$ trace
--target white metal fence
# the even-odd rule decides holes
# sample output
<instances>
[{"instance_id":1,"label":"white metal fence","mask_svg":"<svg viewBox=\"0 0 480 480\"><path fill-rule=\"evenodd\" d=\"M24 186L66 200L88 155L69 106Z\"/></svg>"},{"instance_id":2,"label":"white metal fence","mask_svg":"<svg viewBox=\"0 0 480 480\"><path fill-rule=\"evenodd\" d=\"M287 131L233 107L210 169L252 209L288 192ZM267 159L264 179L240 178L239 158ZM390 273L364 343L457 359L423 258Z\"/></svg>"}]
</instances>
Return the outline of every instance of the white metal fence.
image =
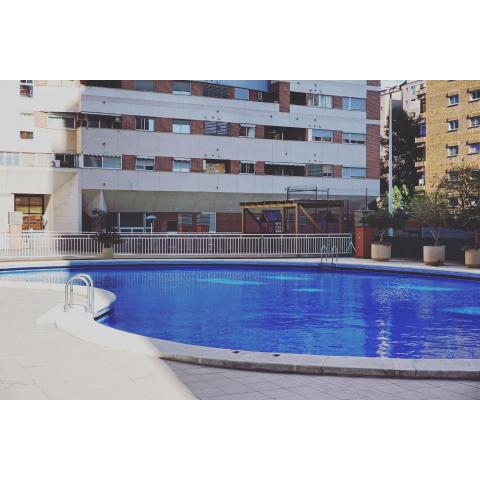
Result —
<instances>
[{"instance_id":1,"label":"white metal fence","mask_svg":"<svg viewBox=\"0 0 480 480\"><path fill-rule=\"evenodd\" d=\"M133 256L138 257L151 257L155 256L174 257L269 257L351 255L353 246L351 234L261 235L225 234L157 234L122 234L122 243L114 246L114 254L119 257ZM45 233L25 233L21 235L0 234L0 260L16 259L79 257L94 257L100 255L102 248L92 233Z\"/></svg>"}]
</instances>

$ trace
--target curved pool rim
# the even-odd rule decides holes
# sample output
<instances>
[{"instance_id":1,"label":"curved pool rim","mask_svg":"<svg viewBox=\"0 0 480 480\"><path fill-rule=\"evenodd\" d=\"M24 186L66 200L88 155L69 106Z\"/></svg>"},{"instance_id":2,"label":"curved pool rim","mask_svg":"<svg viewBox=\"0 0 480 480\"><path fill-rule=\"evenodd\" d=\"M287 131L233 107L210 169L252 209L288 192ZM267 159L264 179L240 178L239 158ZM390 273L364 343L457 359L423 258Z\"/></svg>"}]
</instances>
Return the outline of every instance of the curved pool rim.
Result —
<instances>
[{"instance_id":1,"label":"curved pool rim","mask_svg":"<svg viewBox=\"0 0 480 480\"><path fill-rule=\"evenodd\" d=\"M243 351L193 345L153 338L122 331L100 324L92 319L88 325L65 321L57 322L57 326L82 339L105 346L154 356L164 359L215 367L288 373L357 376L480 380L480 359L418 359L348 356L333 356L268 352ZM29 262L6 262L0 265L0 271L15 270L31 270L66 267L79 269L83 266L103 267L125 265L137 266L142 265L197 265L250 265L279 267L330 268L330 264L321 263L318 259L300 260L284 259L270 259L266 260L248 259L235 260L229 259L114 259L112 260L68 260L36 261L34 266ZM431 267L420 264L408 265L396 265L373 262L356 263L350 259L339 259L335 268L351 270L357 269L384 272L460 278L480 281L480 272L468 270L464 267Z\"/></svg>"}]
</instances>

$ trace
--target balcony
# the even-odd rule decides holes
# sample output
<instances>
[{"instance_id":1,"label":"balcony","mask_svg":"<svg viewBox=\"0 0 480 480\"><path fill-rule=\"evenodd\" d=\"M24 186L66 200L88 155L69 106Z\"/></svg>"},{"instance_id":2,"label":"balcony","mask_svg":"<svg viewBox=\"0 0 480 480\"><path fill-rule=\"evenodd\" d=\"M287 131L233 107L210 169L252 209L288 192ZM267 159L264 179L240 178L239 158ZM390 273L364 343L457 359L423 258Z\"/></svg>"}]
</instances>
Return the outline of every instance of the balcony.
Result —
<instances>
[{"instance_id":1,"label":"balcony","mask_svg":"<svg viewBox=\"0 0 480 480\"><path fill-rule=\"evenodd\" d=\"M9 152L4 152L0 151L0 167L22 167L61 168L78 168L78 160L77 155L72 154L56 155L48 153Z\"/></svg>"}]
</instances>

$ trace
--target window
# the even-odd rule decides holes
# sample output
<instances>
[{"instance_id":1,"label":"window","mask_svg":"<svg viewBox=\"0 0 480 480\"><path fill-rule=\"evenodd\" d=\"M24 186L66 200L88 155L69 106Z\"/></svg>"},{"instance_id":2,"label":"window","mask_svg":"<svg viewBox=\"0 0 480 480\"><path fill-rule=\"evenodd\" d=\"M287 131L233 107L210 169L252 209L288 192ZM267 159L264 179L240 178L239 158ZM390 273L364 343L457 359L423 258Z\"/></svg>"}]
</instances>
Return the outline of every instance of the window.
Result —
<instances>
[{"instance_id":1,"label":"window","mask_svg":"<svg viewBox=\"0 0 480 480\"><path fill-rule=\"evenodd\" d=\"M480 153L480 143L473 143L469 144L469 154L476 154Z\"/></svg>"},{"instance_id":2,"label":"window","mask_svg":"<svg viewBox=\"0 0 480 480\"><path fill-rule=\"evenodd\" d=\"M342 104L342 108L346 110L348 110L365 111L366 105L366 100L361 98L347 97L343 97Z\"/></svg>"},{"instance_id":3,"label":"window","mask_svg":"<svg viewBox=\"0 0 480 480\"><path fill-rule=\"evenodd\" d=\"M102 168L107 169L121 169L122 167L122 160L120 156L105 156L104 154L103 159L103 163Z\"/></svg>"},{"instance_id":4,"label":"window","mask_svg":"<svg viewBox=\"0 0 480 480\"><path fill-rule=\"evenodd\" d=\"M191 83L188 81L173 81L172 93L174 94L181 95L191 95Z\"/></svg>"},{"instance_id":5,"label":"window","mask_svg":"<svg viewBox=\"0 0 480 480\"><path fill-rule=\"evenodd\" d=\"M480 116L474 116L469 118L470 122L469 127L472 128L480 127Z\"/></svg>"},{"instance_id":6,"label":"window","mask_svg":"<svg viewBox=\"0 0 480 480\"><path fill-rule=\"evenodd\" d=\"M265 163L265 175L290 176L305 176L305 165L279 164L273 164Z\"/></svg>"},{"instance_id":7,"label":"window","mask_svg":"<svg viewBox=\"0 0 480 480\"><path fill-rule=\"evenodd\" d=\"M204 160L204 170L206 173L213 174L223 174L227 173L227 162L223 160Z\"/></svg>"},{"instance_id":8,"label":"window","mask_svg":"<svg viewBox=\"0 0 480 480\"><path fill-rule=\"evenodd\" d=\"M172 127L172 131L173 133L184 134L190 134L191 132L191 122L188 120L173 120Z\"/></svg>"},{"instance_id":9,"label":"window","mask_svg":"<svg viewBox=\"0 0 480 480\"><path fill-rule=\"evenodd\" d=\"M318 177L333 177L333 167L332 165L310 164L306 164L306 168L307 176Z\"/></svg>"},{"instance_id":10,"label":"window","mask_svg":"<svg viewBox=\"0 0 480 480\"><path fill-rule=\"evenodd\" d=\"M416 86L414 85L415 86L411 86L410 89L411 95L416 95Z\"/></svg>"},{"instance_id":11,"label":"window","mask_svg":"<svg viewBox=\"0 0 480 480\"><path fill-rule=\"evenodd\" d=\"M452 171L448 171L447 173L448 181L450 182L454 182L458 181L459 177L458 176L458 172Z\"/></svg>"},{"instance_id":12,"label":"window","mask_svg":"<svg viewBox=\"0 0 480 480\"><path fill-rule=\"evenodd\" d=\"M20 138L23 139L33 139L33 132L31 131L20 131Z\"/></svg>"},{"instance_id":13,"label":"window","mask_svg":"<svg viewBox=\"0 0 480 480\"><path fill-rule=\"evenodd\" d=\"M447 123L448 127L448 131L453 131L458 130L459 124L458 118L453 120L449 120Z\"/></svg>"},{"instance_id":14,"label":"window","mask_svg":"<svg viewBox=\"0 0 480 480\"><path fill-rule=\"evenodd\" d=\"M205 121L204 124L204 134L207 135L228 136L229 134L229 124L225 122L213 122Z\"/></svg>"},{"instance_id":15,"label":"window","mask_svg":"<svg viewBox=\"0 0 480 480\"><path fill-rule=\"evenodd\" d=\"M76 155L72 154L55 154L55 162L56 166L58 166L62 168L73 168L77 167Z\"/></svg>"},{"instance_id":16,"label":"window","mask_svg":"<svg viewBox=\"0 0 480 480\"><path fill-rule=\"evenodd\" d=\"M245 124L240 124L239 135L240 137L255 138L255 125Z\"/></svg>"},{"instance_id":17,"label":"window","mask_svg":"<svg viewBox=\"0 0 480 480\"><path fill-rule=\"evenodd\" d=\"M332 108L333 108L333 97L328 95L312 94L308 93L310 94L307 94L307 106L311 107Z\"/></svg>"},{"instance_id":18,"label":"window","mask_svg":"<svg viewBox=\"0 0 480 480\"><path fill-rule=\"evenodd\" d=\"M343 167L342 170L342 177L345 178L365 178L366 174L366 169L364 168L347 167Z\"/></svg>"},{"instance_id":19,"label":"window","mask_svg":"<svg viewBox=\"0 0 480 480\"><path fill-rule=\"evenodd\" d=\"M136 170L148 170L150 171L154 170L155 164L155 159L151 158L137 157L136 160Z\"/></svg>"},{"instance_id":20,"label":"window","mask_svg":"<svg viewBox=\"0 0 480 480\"><path fill-rule=\"evenodd\" d=\"M84 155L84 159L83 166L86 168L93 168L116 169L122 169L122 161L121 156L97 155Z\"/></svg>"},{"instance_id":21,"label":"window","mask_svg":"<svg viewBox=\"0 0 480 480\"><path fill-rule=\"evenodd\" d=\"M453 94L448 96L448 106L454 106L459 104L459 94Z\"/></svg>"},{"instance_id":22,"label":"window","mask_svg":"<svg viewBox=\"0 0 480 480\"><path fill-rule=\"evenodd\" d=\"M81 123L81 124L89 128L98 128L121 129L122 127L122 116L100 115L85 115Z\"/></svg>"},{"instance_id":23,"label":"window","mask_svg":"<svg viewBox=\"0 0 480 480\"><path fill-rule=\"evenodd\" d=\"M332 143L333 141L333 131L329 130L313 129L312 132L312 140L315 142L323 142Z\"/></svg>"},{"instance_id":24,"label":"window","mask_svg":"<svg viewBox=\"0 0 480 480\"><path fill-rule=\"evenodd\" d=\"M480 89L473 91L470 92L470 101L476 101L480 100Z\"/></svg>"},{"instance_id":25,"label":"window","mask_svg":"<svg viewBox=\"0 0 480 480\"><path fill-rule=\"evenodd\" d=\"M238 100L249 100L249 91L248 89L240 88L235 88L234 91L234 98Z\"/></svg>"},{"instance_id":26,"label":"window","mask_svg":"<svg viewBox=\"0 0 480 480\"><path fill-rule=\"evenodd\" d=\"M418 124L419 128L419 137L425 137L426 135L426 123L423 121Z\"/></svg>"},{"instance_id":27,"label":"window","mask_svg":"<svg viewBox=\"0 0 480 480\"><path fill-rule=\"evenodd\" d=\"M228 97L228 87L220 85L214 84L204 84L203 89L203 96L210 97L219 98L223 98L227 99Z\"/></svg>"},{"instance_id":28,"label":"window","mask_svg":"<svg viewBox=\"0 0 480 480\"><path fill-rule=\"evenodd\" d=\"M447 146L447 154L449 157L456 156L457 156L459 152L459 148L458 145Z\"/></svg>"},{"instance_id":29,"label":"window","mask_svg":"<svg viewBox=\"0 0 480 480\"><path fill-rule=\"evenodd\" d=\"M45 212L44 199L43 195L14 195L15 212L23 212L23 217L22 230L43 230L43 216Z\"/></svg>"},{"instance_id":30,"label":"window","mask_svg":"<svg viewBox=\"0 0 480 480\"><path fill-rule=\"evenodd\" d=\"M153 80L136 80L135 83L135 89L139 91L154 91L155 89L155 81Z\"/></svg>"},{"instance_id":31,"label":"window","mask_svg":"<svg viewBox=\"0 0 480 480\"><path fill-rule=\"evenodd\" d=\"M50 113L52 114L48 114L48 128L69 129L75 129L75 119L73 115Z\"/></svg>"},{"instance_id":32,"label":"window","mask_svg":"<svg viewBox=\"0 0 480 480\"><path fill-rule=\"evenodd\" d=\"M154 131L154 118L142 117L136 117L136 130L149 131Z\"/></svg>"},{"instance_id":33,"label":"window","mask_svg":"<svg viewBox=\"0 0 480 480\"><path fill-rule=\"evenodd\" d=\"M32 97L33 95L33 81L31 80L20 80L20 96L27 97Z\"/></svg>"},{"instance_id":34,"label":"window","mask_svg":"<svg viewBox=\"0 0 480 480\"><path fill-rule=\"evenodd\" d=\"M255 172L255 163L249 162L240 162L240 173L243 174L254 174Z\"/></svg>"},{"instance_id":35,"label":"window","mask_svg":"<svg viewBox=\"0 0 480 480\"><path fill-rule=\"evenodd\" d=\"M174 158L173 161L172 171L174 172L178 172L182 173L191 171L191 160L186 158Z\"/></svg>"},{"instance_id":36,"label":"window","mask_svg":"<svg viewBox=\"0 0 480 480\"><path fill-rule=\"evenodd\" d=\"M342 143L347 144L364 145L365 143L366 135L364 134L352 133L342 132Z\"/></svg>"}]
</instances>

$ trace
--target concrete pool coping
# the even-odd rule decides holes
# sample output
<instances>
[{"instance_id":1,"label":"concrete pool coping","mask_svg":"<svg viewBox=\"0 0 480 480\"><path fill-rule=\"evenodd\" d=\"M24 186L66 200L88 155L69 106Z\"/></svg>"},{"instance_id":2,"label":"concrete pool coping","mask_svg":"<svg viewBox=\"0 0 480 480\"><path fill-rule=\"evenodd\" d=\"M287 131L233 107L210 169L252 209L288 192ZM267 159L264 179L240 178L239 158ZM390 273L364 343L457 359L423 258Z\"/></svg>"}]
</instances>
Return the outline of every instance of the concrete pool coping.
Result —
<instances>
[{"instance_id":1,"label":"concrete pool coping","mask_svg":"<svg viewBox=\"0 0 480 480\"><path fill-rule=\"evenodd\" d=\"M83 312L67 313L57 307L45 315L61 329L83 340L109 347L158 357L164 359L173 360L207 366L288 373L299 373L327 375L389 377L404 378L423 378L480 380L480 359L414 359L370 357L327 356L317 355L256 352L196 346L147 337L114 329L98 323L89 315ZM13 270L91 266L148 265L245 265L289 267L326 267L325 262L321 263L318 259L288 259L133 259L50 261L39 261L33 268L31 262L11 262L11 266L2 265L0 271ZM445 276L475 280L480 280L480 271L476 272L456 265L441 267L430 267L413 262L393 262L386 264L370 261L359 261L352 259L340 258L336 268L368 270L424 275Z\"/></svg>"}]
</instances>

